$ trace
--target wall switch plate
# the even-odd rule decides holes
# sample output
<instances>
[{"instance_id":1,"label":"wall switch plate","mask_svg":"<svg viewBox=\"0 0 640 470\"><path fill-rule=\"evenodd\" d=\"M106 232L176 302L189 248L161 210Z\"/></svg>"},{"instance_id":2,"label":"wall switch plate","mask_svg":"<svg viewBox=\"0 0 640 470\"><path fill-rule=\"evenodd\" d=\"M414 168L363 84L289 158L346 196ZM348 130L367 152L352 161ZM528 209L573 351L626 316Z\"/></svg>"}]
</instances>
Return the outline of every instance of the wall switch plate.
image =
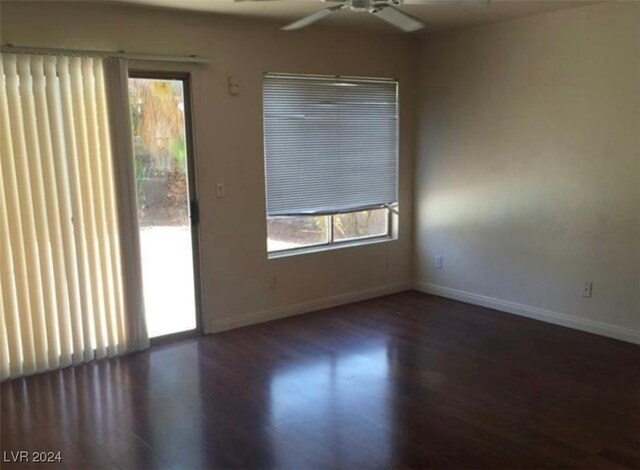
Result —
<instances>
[{"instance_id":1,"label":"wall switch plate","mask_svg":"<svg viewBox=\"0 0 640 470\"><path fill-rule=\"evenodd\" d=\"M587 298L593 297L592 296L592 291L593 283L590 281L588 281L583 284L581 291L581 296Z\"/></svg>"},{"instance_id":2,"label":"wall switch plate","mask_svg":"<svg viewBox=\"0 0 640 470\"><path fill-rule=\"evenodd\" d=\"M442 269L443 267L443 259L442 255L437 255L435 258L435 265L436 269Z\"/></svg>"},{"instance_id":3,"label":"wall switch plate","mask_svg":"<svg viewBox=\"0 0 640 470\"><path fill-rule=\"evenodd\" d=\"M217 183L216 186L216 194L217 198L224 198L226 195L226 187L224 183Z\"/></svg>"},{"instance_id":4,"label":"wall switch plate","mask_svg":"<svg viewBox=\"0 0 640 470\"><path fill-rule=\"evenodd\" d=\"M270 282L270 289L273 290L277 288L278 288L278 280L277 276L272 276Z\"/></svg>"},{"instance_id":5,"label":"wall switch plate","mask_svg":"<svg viewBox=\"0 0 640 470\"><path fill-rule=\"evenodd\" d=\"M228 86L229 94L232 95L239 95L240 93L240 83L238 78L236 77L229 77L228 80Z\"/></svg>"}]
</instances>

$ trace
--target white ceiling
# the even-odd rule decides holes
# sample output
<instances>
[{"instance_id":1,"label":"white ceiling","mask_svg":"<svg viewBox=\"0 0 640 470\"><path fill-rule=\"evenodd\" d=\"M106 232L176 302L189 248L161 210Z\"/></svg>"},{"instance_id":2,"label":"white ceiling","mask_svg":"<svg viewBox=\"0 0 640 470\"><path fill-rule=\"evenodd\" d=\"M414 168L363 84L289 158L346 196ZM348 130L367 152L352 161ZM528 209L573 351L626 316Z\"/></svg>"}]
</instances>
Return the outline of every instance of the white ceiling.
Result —
<instances>
[{"instance_id":1,"label":"white ceiling","mask_svg":"<svg viewBox=\"0 0 640 470\"><path fill-rule=\"evenodd\" d=\"M419 18L428 24L428 30L437 30L498 21L587 5L598 2L591 0L494 0L485 4L444 4L402 6L401 9ZM112 0L119 3L123 3L212 13L278 22L283 25L332 5L316 0L235 1L231 0ZM317 25L388 30L395 30L372 15L348 11L340 11L320 21Z\"/></svg>"}]
</instances>

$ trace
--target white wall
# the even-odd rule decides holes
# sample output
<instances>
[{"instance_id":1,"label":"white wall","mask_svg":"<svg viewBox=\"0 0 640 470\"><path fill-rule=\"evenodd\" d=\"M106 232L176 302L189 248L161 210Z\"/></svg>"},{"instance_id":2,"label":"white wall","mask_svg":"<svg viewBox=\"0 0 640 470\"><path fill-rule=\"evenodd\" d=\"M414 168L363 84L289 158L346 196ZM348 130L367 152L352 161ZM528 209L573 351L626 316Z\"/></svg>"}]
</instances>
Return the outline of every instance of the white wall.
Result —
<instances>
[{"instance_id":1,"label":"white wall","mask_svg":"<svg viewBox=\"0 0 640 470\"><path fill-rule=\"evenodd\" d=\"M197 54L213 58L210 66L177 66L192 72L194 101L197 180L201 211L203 308L207 332L380 293L408 287L410 279L412 180L414 141L414 122L415 58L418 48L405 35L345 31L316 28L294 33L279 32L277 24L235 20L210 15L96 4L91 2L1 2L1 42L24 46L83 48L170 54ZM264 71L396 77L400 80L400 200L401 212L399 240L391 242L273 260L267 260L263 152L261 79ZM228 75L236 76L242 85L240 97L227 94ZM215 182L226 182L227 198L215 199ZM270 291L271 275L278 275L279 287ZM159 68L172 69L167 64L159 64Z\"/></svg>"},{"instance_id":2,"label":"white wall","mask_svg":"<svg viewBox=\"0 0 640 470\"><path fill-rule=\"evenodd\" d=\"M429 36L421 43L418 148L415 177L416 217L415 276L418 288L509 311L634 341L640 341L640 2L601 4ZM593 298L579 296L583 281L593 281ZM443 270L435 270L434 257L443 255Z\"/></svg>"}]
</instances>

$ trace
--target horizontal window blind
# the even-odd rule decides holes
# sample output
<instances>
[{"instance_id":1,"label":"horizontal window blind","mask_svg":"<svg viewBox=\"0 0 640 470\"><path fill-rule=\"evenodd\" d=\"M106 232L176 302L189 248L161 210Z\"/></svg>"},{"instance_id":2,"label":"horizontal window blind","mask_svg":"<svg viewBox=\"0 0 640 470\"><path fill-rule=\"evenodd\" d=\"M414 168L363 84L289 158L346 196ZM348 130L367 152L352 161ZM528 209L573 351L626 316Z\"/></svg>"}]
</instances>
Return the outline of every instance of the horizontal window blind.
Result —
<instances>
[{"instance_id":1,"label":"horizontal window blind","mask_svg":"<svg viewBox=\"0 0 640 470\"><path fill-rule=\"evenodd\" d=\"M265 158L266 170L267 210L268 216L332 213L397 203L397 172L398 122L397 83L390 80L342 79L266 74L263 82Z\"/></svg>"}]
</instances>

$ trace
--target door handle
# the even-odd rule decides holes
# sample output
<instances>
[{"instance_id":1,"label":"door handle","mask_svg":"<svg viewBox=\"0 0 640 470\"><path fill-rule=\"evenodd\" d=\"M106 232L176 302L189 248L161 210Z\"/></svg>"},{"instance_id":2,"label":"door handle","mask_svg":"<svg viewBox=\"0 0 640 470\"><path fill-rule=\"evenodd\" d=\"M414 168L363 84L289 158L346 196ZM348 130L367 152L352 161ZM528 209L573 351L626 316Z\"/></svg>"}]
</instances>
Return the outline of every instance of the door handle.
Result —
<instances>
[{"instance_id":1,"label":"door handle","mask_svg":"<svg viewBox=\"0 0 640 470\"><path fill-rule=\"evenodd\" d=\"M200 217L199 210L199 205L197 200L193 200L191 201L190 202L189 209L189 213L191 220L191 224L195 226L195 225L199 224Z\"/></svg>"}]
</instances>

